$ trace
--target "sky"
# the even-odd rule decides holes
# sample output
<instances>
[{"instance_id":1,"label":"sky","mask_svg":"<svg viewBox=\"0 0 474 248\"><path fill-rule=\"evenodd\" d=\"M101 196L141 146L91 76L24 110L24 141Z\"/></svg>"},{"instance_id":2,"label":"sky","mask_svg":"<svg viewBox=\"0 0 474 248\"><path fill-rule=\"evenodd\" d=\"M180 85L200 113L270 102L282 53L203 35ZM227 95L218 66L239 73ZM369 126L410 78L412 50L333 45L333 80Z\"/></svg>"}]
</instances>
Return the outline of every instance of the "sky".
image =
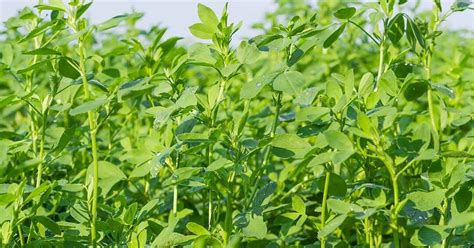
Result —
<instances>
[{"instance_id":1,"label":"sky","mask_svg":"<svg viewBox=\"0 0 474 248\"><path fill-rule=\"evenodd\" d=\"M199 21L197 14L197 3L200 2L212 8L219 15L225 3L229 1L229 19L234 22L243 21L243 25L237 34L237 39L242 38L256 36L258 32L252 29L251 25L264 19L265 13L277 9L273 0L94 0L93 4L86 14L93 24L99 23L120 14L134 10L145 13L145 16L136 24L140 27L145 28L155 24L160 24L168 29L167 36L175 36L184 37L186 41L193 39L188 29L189 26ZM0 0L0 23L11 17L16 15L18 10L26 6L33 6L39 1L35 0ZM469 29L474 31L474 11L465 11L460 13L456 13L450 16L444 26L454 29ZM432 0L420 0L422 9L430 9L432 5ZM443 6L450 6L454 0L441 0Z\"/></svg>"}]
</instances>

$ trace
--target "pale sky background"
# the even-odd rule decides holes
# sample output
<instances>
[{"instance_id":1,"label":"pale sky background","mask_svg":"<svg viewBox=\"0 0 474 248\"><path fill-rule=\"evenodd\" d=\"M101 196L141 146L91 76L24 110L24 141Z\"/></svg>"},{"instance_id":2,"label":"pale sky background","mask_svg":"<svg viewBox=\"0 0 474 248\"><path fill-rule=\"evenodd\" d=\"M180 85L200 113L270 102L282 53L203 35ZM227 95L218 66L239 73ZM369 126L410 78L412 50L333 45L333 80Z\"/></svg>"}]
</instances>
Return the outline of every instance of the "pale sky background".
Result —
<instances>
[{"instance_id":1,"label":"pale sky background","mask_svg":"<svg viewBox=\"0 0 474 248\"><path fill-rule=\"evenodd\" d=\"M179 36L184 38L189 41L193 39L188 29L189 26L199 21L197 14L197 3L200 2L212 8L219 16L225 2L229 2L229 20L236 22L243 21L243 25L237 34L237 39L245 37L251 37L258 34L256 30L252 30L251 25L256 22L263 20L265 13L276 9L276 5L273 0L95 0L93 4L86 14L92 23L99 23L117 15L129 12L133 9L146 15L136 24L140 27L144 28L154 24L160 24L168 28L167 36ZM0 23L11 17L16 15L18 10L26 6L34 6L39 1L35 0L0 0ZM461 12L453 14L445 24L446 27L454 29L465 29L474 30L474 10ZM431 9L433 0L420 0L421 4L421 9ZM454 0L441 0L445 10L447 10ZM409 3L417 1L409 0Z\"/></svg>"}]
</instances>

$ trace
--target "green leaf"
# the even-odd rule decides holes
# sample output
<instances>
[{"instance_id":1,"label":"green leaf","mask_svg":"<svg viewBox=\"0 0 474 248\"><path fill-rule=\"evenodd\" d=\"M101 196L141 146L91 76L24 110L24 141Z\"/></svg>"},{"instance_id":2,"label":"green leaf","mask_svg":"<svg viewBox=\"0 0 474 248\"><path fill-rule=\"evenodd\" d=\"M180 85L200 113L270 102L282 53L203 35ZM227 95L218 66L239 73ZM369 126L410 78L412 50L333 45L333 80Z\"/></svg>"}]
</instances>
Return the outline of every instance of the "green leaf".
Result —
<instances>
[{"instance_id":1,"label":"green leaf","mask_svg":"<svg viewBox=\"0 0 474 248\"><path fill-rule=\"evenodd\" d=\"M94 79L90 79L92 80L88 80L88 83L96 87L102 91L108 93L108 91L107 87L100 82Z\"/></svg>"},{"instance_id":2,"label":"green leaf","mask_svg":"<svg viewBox=\"0 0 474 248\"><path fill-rule=\"evenodd\" d=\"M430 83L430 86L434 89L449 97L453 99L455 98L455 94L453 90L448 87L447 86L438 84Z\"/></svg>"},{"instance_id":3,"label":"green leaf","mask_svg":"<svg viewBox=\"0 0 474 248\"><path fill-rule=\"evenodd\" d=\"M1 194L0 197L0 206L2 206L7 205L16 200L16 195L12 194Z\"/></svg>"},{"instance_id":4,"label":"green leaf","mask_svg":"<svg viewBox=\"0 0 474 248\"><path fill-rule=\"evenodd\" d=\"M442 12L442 8L441 1L439 0L434 0L435 3L437 7L440 11L441 12Z\"/></svg>"},{"instance_id":5,"label":"green leaf","mask_svg":"<svg viewBox=\"0 0 474 248\"><path fill-rule=\"evenodd\" d=\"M354 7L345 7L347 8L338 9L334 14L335 17L339 19L349 19L355 14L356 10Z\"/></svg>"},{"instance_id":6,"label":"green leaf","mask_svg":"<svg viewBox=\"0 0 474 248\"><path fill-rule=\"evenodd\" d=\"M127 225L131 225L132 224L135 217L135 215L137 211L138 204L139 203L135 202L128 207L124 215L123 220Z\"/></svg>"},{"instance_id":7,"label":"green leaf","mask_svg":"<svg viewBox=\"0 0 474 248\"><path fill-rule=\"evenodd\" d=\"M99 177L99 182L98 186L102 189L101 195L107 195L110 190L115 184L124 179L126 179L126 175L121 171L119 167L109 162L105 161L98 161ZM92 181L93 177L93 163L91 163L87 170L86 177L88 181Z\"/></svg>"},{"instance_id":8,"label":"green leaf","mask_svg":"<svg viewBox=\"0 0 474 248\"><path fill-rule=\"evenodd\" d=\"M244 235L247 237L253 237L259 239L264 239L267 233L267 228L266 224L263 219L263 216L258 215L260 216L251 216L249 220L248 225L242 230Z\"/></svg>"},{"instance_id":9,"label":"green leaf","mask_svg":"<svg viewBox=\"0 0 474 248\"><path fill-rule=\"evenodd\" d=\"M197 100L195 94L197 90L197 87L189 87L185 89L175 104L176 106L181 108L185 108L189 106L193 106L197 104Z\"/></svg>"},{"instance_id":10,"label":"green leaf","mask_svg":"<svg viewBox=\"0 0 474 248\"><path fill-rule=\"evenodd\" d=\"M193 62L195 62L209 66L211 66L216 63L216 59L214 58L210 48L208 45L201 43L197 43L192 45L189 47L189 59Z\"/></svg>"},{"instance_id":11,"label":"green leaf","mask_svg":"<svg viewBox=\"0 0 474 248\"><path fill-rule=\"evenodd\" d=\"M347 189L347 185L344 180L339 175L332 173L331 172L329 179L329 184L328 193L329 195L342 197L346 195ZM322 176L324 177L319 178L317 184L320 191L324 191L324 187L326 176Z\"/></svg>"},{"instance_id":12,"label":"green leaf","mask_svg":"<svg viewBox=\"0 0 474 248\"><path fill-rule=\"evenodd\" d=\"M2 58L2 62L8 66L10 66L12 62L14 57L14 53L12 45L8 44L7 43L4 47L3 45Z\"/></svg>"},{"instance_id":13,"label":"green leaf","mask_svg":"<svg viewBox=\"0 0 474 248\"><path fill-rule=\"evenodd\" d=\"M261 75L256 77L252 80L245 83L244 84L241 89L240 94L240 98L243 99L251 99L257 96L259 92L263 89L264 86L269 84L273 82L276 77L281 73L279 72L274 72L272 73L265 73Z\"/></svg>"},{"instance_id":14,"label":"green leaf","mask_svg":"<svg viewBox=\"0 0 474 248\"><path fill-rule=\"evenodd\" d=\"M331 46L341 35L344 31L346 27L347 23L344 23L336 30L324 41L323 46L325 48L327 48Z\"/></svg>"},{"instance_id":15,"label":"green leaf","mask_svg":"<svg viewBox=\"0 0 474 248\"><path fill-rule=\"evenodd\" d=\"M458 214L453 215L451 219L449 221L448 226L452 228L455 228L467 225L471 225L474 224L474 215L473 213L468 211L469 212L465 212Z\"/></svg>"},{"instance_id":16,"label":"green leaf","mask_svg":"<svg viewBox=\"0 0 474 248\"><path fill-rule=\"evenodd\" d=\"M151 168L151 163L149 162L147 162L143 164L134 168L132 172L130 173L129 178L138 178L146 176L150 172Z\"/></svg>"},{"instance_id":17,"label":"green leaf","mask_svg":"<svg viewBox=\"0 0 474 248\"><path fill-rule=\"evenodd\" d=\"M332 158L332 162L337 165L340 164L349 158L355 152L352 150L346 150L342 151L339 151L335 152Z\"/></svg>"},{"instance_id":18,"label":"green leaf","mask_svg":"<svg viewBox=\"0 0 474 248\"><path fill-rule=\"evenodd\" d=\"M456 188L465 180L466 170L464 164L460 163L458 163L452 170L449 175L449 178L448 189L452 189Z\"/></svg>"},{"instance_id":19,"label":"green leaf","mask_svg":"<svg viewBox=\"0 0 474 248\"><path fill-rule=\"evenodd\" d=\"M334 212L338 214L343 214L347 215L354 212L363 212L364 210L363 208L355 204L346 202L340 200L334 199L328 199L327 202L328 208L332 210Z\"/></svg>"},{"instance_id":20,"label":"green leaf","mask_svg":"<svg viewBox=\"0 0 474 248\"><path fill-rule=\"evenodd\" d=\"M49 67L48 70L52 70L52 67L50 61L51 61L50 59L46 59L38 62L25 68L21 69L16 72L19 74L23 74L29 72L33 70L38 70L43 68L41 67L47 66Z\"/></svg>"},{"instance_id":21,"label":"green leaf","mask_svg":"<svg viewBox=\"0 0 474 248\"><path fill-rule=\"evenodd\" d=\"M469 9L472 2L471 0L456 0L451 6L451 10L460 12L465 10Z\"/></svg>"},{"instance_id":22,"label":"green leaf","mask_svg":"<svg viewBox=\"0 0 474 248\"><path fill-rule=\"evenodd\" d=\"M458 213L462 213L466 211L466 210L469 211L469 208L471 204L473 197L473 195L469 187L460 187L459 191L455 194L454 199L454 210Z\"/></svg>"},{"instance_id":23,"label":"green leaf","mask_svg":"<svg viewBox=\"0 0 474 248\"><path fill-rule=\"evenodd\" d=\"M304 202L300 197L295 195L295 196L292 197L292 209L299 213L299 214L304 215L306 214L306 207Z\"/></svg>"},{"instance_id":24,"label":"green leaf","mask_svg":"<svg viewBox=\"0 0 474 248\"><path fill-rule=\"evenodd\" d=\"M305 84L305 79L303 75L299 72L295 71L287 71L275 77L273 84L273 89L277 91L279 91L293 95L296 95L302 92L304 88Z\"/></svg>"},{"instance_id":25,"label":"green leaf","mask_svg":"<svg viewBox=\"0 0 474 248\"><path fill-rule=\"evenodd\" d=\"M309 87L311 88L307 88L295 98L293 102L301 106L306 107L311 105L319 90L318 88L314 87Z\"/></svg>"},{"instance_id":26,"label":"green leaf","mask_svg":"<svg viewBox=\"0 0 474 248\"><path fill-rule=\"evenodd\" d=\"M327 151L327 152L316 154L313 159L312 159L308 165L311 166L315 166L327 163L331 161L333 157L336 152L334 151Z\"/></svg>"},{"instance_id":27,"label":"green leaf","mask_svg":"<svg viewBox=\"0 0 474 248\"><path fill-rule=\"evenodd\" d=\"M388 32L387 34L389 38L393 44L398 44L399 41L403 36L405 32L405 22L403 14L400 13L396 15L389 21L388 28Z\"/></svg>"},{"instance_id":28,"label":"green leaf","mask_svg":"<svg viewBox=\"0 0 474 248\"><path fill-rule=\"evenodd\" d=\"M387 93L388 95L393 96L397 96L398 94L398 88L399 88L398 84L398 80L395 74L392 70L389 70L383 74L380 79L379 84L380 89Z\"/></svg>"},{"instance_id":29,"label":"green leaf","mask_svg":"<svg viewBox=\"0 0 474 248\"><path fill-rule=\"evenodd\" d=\"M318 233L318 238L321 239L326 237L331 234L341 225L342 225L345 220L347 216L345 215L339 215L326 224Z\"/></svg>"},{"instance_id":30,"label":"green leaf","mask_svg":"<svg viewBox=\"0 0 474 248\"><path fill-rule=\"evenodd\" d=\"M256 193L255 197L252 202L252 214L261 215L264 209L263 209L265 205L269 203L270 197L274 192L276 189L276 183L272 181L271 181L264 186Z\"/></svg>"},{"instance_id":31,"label":"green leaf","mask_svg":"<svg viewBox=\"0 0 474 248\"><path fill-rule=\"evenodd\" d=\"M329 145L333 148L342 151L353 151L353 148L352 143L348 137L343 133L339 131L333 130L328 130L324 132L324 135Z\"/></svg>"},{"instance_id":32,"label":"green leaf","mask_svg":"<svg viewBox=\"0 0 474 248\"><path fill-rule=\"evenodd\" d=\"M110 19L105 21L101 23L96 25L97 30L100 31L104 31L115 27L124 22L128 20L134 19L138 19L142 17L144 15L141 13L135 12L137 13L126 14L115 16Z\"/></svg>"},{"instance_id":33,"label":"green leaf","mask_svg":"<svg viewBox=\"0 0 474 248\"><path fill-rule=\"evenodd\" d=\"M200 225L196 223L192 222L188 222L186 225L186 227L190 232L195 234L199 236L204 236L202 235L208 236L210 235L209 231L207 229Z\"/></svg>"},{"instance_id":34,"label":"green leaf","mask_svg":"<svg viewBox=\"0 0 474 248\"><path fill-rule=\"evenodd\" d=\"M158 206L160 205L160 200L158 199L152 199L143 206L140 210L138 214L137 221L140 222L146 217L148 217L151 212Z\"/></svg>"},{"instance_id":35,"label":"green leaf","mask_svg":"<svg viewBox=\"0 0 474 248\"><path fill-rule=\"evenodd\" d=\"M392 66L391 67L395 74L397 78L404 79L411 73L413 72L414 67L415 66L409 63L398 63Z\"/></svg>"},{"instance_id":36,"label":"green leaf","mask_svg":"<svg viewBox=\"0 0 474 248\"><path fill-rule=\"evenodd\" d=\"M91 2L81 5L77 10L75 18L76 18L77 21L88 9L91 5L92 4L92 0Z\"/></svg>"},{"instance_id":37,"label":"green leaf","mask_svg":"<svg viewBox=\"0 0 474 248\"><path fill-rule=\"evenodd\" d=\"M208 40L212 39L213 34L214 36L215 31L213 28L202 23L197 23L195 24L194 24L189 27L190 32L196 37L201 39Z\"/></svg>"},{"instance_id":38,"label":"green leaf","mask_svg":"<svg viewBox=\"0 0 474 248\"><path fill-rule=\"evenodd\" d=\"M151 245L151 247L172 247L177 246L184 235L174 232L174 228L175 229L179 219L177 218L172 218L171 220L170 218L168 225L164 228L163 228L159 234L154 240Z\"/></svg>"},{"instance_id":39,"label":"green leaf","mask_svg":"<svg viewBox=\"0 0 474 248\"><path fill-rule=\"evenodd\" d=\"M358 87L358 91L359 95L363 97L367 97L372 91L373 93L374 81L374 77L372 73L368 72L362 76L362 77Z\"/></svg>"},{"instance_id":40,"label":"green leaf","mask_svg":"<svg viewBox=\"0 0 474 248\"><path fill-rule=\"evenodd\" d=\"M202 133L185 133L178 135L178 139L183 141L192 142L205 142L209 140L209 138L208 134Z\"/></svg>"},{"instance_id":41,"label":"green leaf","mask_svg":"<svg viewBox=\"0 0 474 248\"><path fill-rule=\"evenodd\" d=\"M429 192L420 192L422 191L415 192L408 194L407 199L411 201L415 204L415 208L422 211L426 211L431 210L439 206L444 199L445 197L445 190L440 189Z\"/></svg>"},{"instance_id":42,"label":"green leaf","mask_svg":"<svg viewBox=\"0 0 474 248\"><path fill-rule=\"evenodd\" d=\"M429 246L433 246L441 244L443 240L445 240L447 236L448 236L450 232L448 230L445 226L431 225L425 225L418 230L418 240L424 245Z\"/></svg>"},{"instance_id":43,"label":"green leaf","mask_svg":"<svg viewBox=\"0 0 474 248\"><path fill-rule=\"evenodd\" d=\"M52 10L66 12L66 7L63 2L62 0L49 0L48 4L39 4L34 7L40 10Z\"/></svg>"},{"instance_id":44,"label":"green leaf","mask_svg":"<svg viewBox=\"0 0 474 248\"><path fill-rule=\"evenodd\" d=\"M212 9L200 3L198 3L198 14L199 18L203 24L211 26L217 26L218 22L219 22L218 18Z\"/></svg>"},{"instance_id":45,"label":"green leaf","mask_svg":"<svg viewBox=\"0 0 474 248\"><path fill-rule=\"evenodd\" d=\"M242 41L239 46L236 50L236 56L238 61L242 64L252 64L256 62L259 58L260 52L256 46L254 45L256 44L250 44L246 41Z\"/></svg>"},{"instance_id":46,"label":"green leaf","mask_svg":"<svg viewBox=\"0 0 474 248\"><path fill-rule=\"evenodd\" d=\"M219 159L211 163L206 169L206 171L215 171L219 169L227 167L233 164L233 162L227 159L223 158L219 158Z\"/></svg>"},{"instance_id":47,"label":"green leaf","mask_svg":"<svg viewBox=\"0 0 474 248\"><path fill-rule=\"evenodd\" d=\"M68 78L75 79L81 76L80 72L76 69L79 68L79 63L76 61L70 58L66 57L61 57L58 62L58 67L60 75Z\"/></svg>"},{"instance_id":48,"label":"green leaf","mask_svg":"<svg viewBox=\"0 0 474 248\"><path fill-rule=\"evenodd\" d=\"M43 195L50 187L51 186L47 183L43 183L45 184L42 184L29 194L27 198L24 201L25 203L30 201Z\"/></svg>"},{"instance_id":49,"label":"green leaf","mask_svg":"<svg viewBox=\"0 0 474 248\"><path fill-rule=\"evenodd\" d=\"M302 49L298 48L291 54L291 55L289 59L287 60L287 64L290 68L292 66L302 58L305 53Z\"/></svg>"},{"instance_id":50,"label":"green leaf","mask_svg":"<svg viewBox=\"0 0 474 248\"><path fill-rule=\"evenodd\" d=\"M120 76L120 71L118 69L112 68L108 68L103 70L102 69L102 73L103 73L108 76L114 78L119 78Z\"/></svg>"},{"instance_id":51,"label":"green leaf","mask_svg":"<svg viewBox=\"0 0 474 248\"><path fill-rule=\"evenodd\" d=\"M61 53L60 52L50 48L44 47L36 49L30 51L24 52L24 54L29 55L61 55Z\"/></svg>"},{"instance_id":52,"label":"green leaf","mask_svg":"<svg viewBox=\"0 0 474 248\"><path fill-rule=\"evenodd\" d=\"M284 158L294 157L295 158L302 158L310 151L312 147L306 140L301 138L295 134L281 134L275 136L271 143L272 147L272 152L277 156Z\"/></svg>"},{"instance_id":53,"label":"green leaf","mask_svg":"<svg viewBox=\"0 0 474 248\"><path fill-rule=\"evenodd\" d=\"M343 82L344 86L344 91L347 98L349 99L352 95L354 88L354 71L352 70L350 70L346 75Z\"/></svg>"},{"instance_id":54,"label":"green leaf","mask_svg":"<svg viewBox=\"0 0 474 248\"><path fill-rule=\"evenodd\" d=\"M409 101L413 101L417 99L423 95L427 90L428 86L428 82L424 80L419 80L417 81L416 81L407 85L404 91L404 97Z\"/></svg>"},{"instance_id":55,"label":"green leaf","mask_svg":"<svg viewBox=\"0 0 474 248\"><path fill-rule=\"evenodd\" d=\"M407 16L406 17L407 23L406 32L408 39L413 48L415 47L415 42L419 42L418 43L422 48L426 48L426 45L425 40L416 24L412 19Z\"/></svg>"},{"instance_id":56,"label":"green leaf","mask_svg":"<svg viewBox=\"0 0 474 248\"><path fill-rule=\"evenodd\" d=\"M414 159L417 160L435 160L437 156L437 155L434 149L428 149L423 151Z\"/></svg>"},{"instance_id":57,"label":"green leaf","mask_svg":"<svg viewBox=\"0 0 474 248\"><path fill-rule=\"evenodd\" d=\"M50 218L46 216L37 215L32 217L33 221L40 223L52 232L57 235L60 235L61 233L61 229L59 225L54 221L50 219Z\"/></svg>"},{"instance_id":58,"label":"green leaf","mask_svg":"<svg viewBox=\"0 0 474 248\"><path fill-rule=\"evenodd\" d=\"M52 26L58 23L56 22L58 21L48 21L50 22L45 22L39 26L36 27L27 35L20 40L18 42L20 43L29 40L42 34Z\"/></svg>"},{"instance_id":59,"label":"green leaf","mask_svg":"<svg viewBox=\"0 0 474 248\"><path fill-rule=\"evenodd\" d=\"M72 116L74 116L88 112L96 109L102 106L108 102L108 99L104 97L102 97L92 101L86 102L80 105L75 108L71 109L69 114Z\"/></svg>"}]
</instances>

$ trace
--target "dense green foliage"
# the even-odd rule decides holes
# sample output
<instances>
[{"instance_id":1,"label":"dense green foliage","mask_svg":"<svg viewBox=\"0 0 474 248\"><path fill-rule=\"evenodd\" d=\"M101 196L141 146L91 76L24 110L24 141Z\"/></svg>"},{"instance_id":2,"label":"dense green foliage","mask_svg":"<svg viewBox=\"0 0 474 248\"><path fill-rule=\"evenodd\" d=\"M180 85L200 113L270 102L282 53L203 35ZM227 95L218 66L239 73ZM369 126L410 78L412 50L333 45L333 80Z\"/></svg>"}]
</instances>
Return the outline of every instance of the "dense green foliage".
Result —
<instances>
[{"instance_id":1,"label":"dense green foliage","mask_svg":"<svg viewBox=\"0 0 474 248\"><path fill-rule=\"evenodd\" d=\"M139 13L124 14L97 25L90 25L84 15L93 4L79 0L52 0L24 10L3 24L0 37L0 240L4 247L108 246L151 247L405 247L422 246L445 247L472 247L474 243L474 204L472 200L474 176L474 40L471 31L456 32L443 29L443 22L451 15L462 15L471 8L469 1L461 0L448 7L434 0L432 10L424 12L405 7L404 1L382 0L378 3L353 4L342 1L322 1L315 7L301 1L278 1L279 7L274 13L268 13L265 22L253 25L262 35L238 43L234 38L241 25L228 21L227 5L221 13L199 4L197 10L201 22L190 26L190 32L203 43L182 45L177 37L167 37L163 28L137 29L135 24L143 15Z\"/></svg>"}]
</instances>

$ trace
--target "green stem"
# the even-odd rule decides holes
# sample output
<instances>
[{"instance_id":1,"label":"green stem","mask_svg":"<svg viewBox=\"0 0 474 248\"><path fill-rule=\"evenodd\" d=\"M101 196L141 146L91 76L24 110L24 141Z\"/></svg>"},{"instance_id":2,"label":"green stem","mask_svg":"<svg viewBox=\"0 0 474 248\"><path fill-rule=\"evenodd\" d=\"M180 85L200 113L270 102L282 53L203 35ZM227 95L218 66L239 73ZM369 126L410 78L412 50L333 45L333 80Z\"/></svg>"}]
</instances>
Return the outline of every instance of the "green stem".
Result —
<instances>
[{"instance_id":1,"label":"green stem","mask_svg":"<svg viewBox=\"0 0 474 248\"><path fill-rule=\"evenodd\" d=\"M229 183L229 189L227 193L226 207L226 211L224 223L225 236L224 243L225 241L224 247L228 244L232 230L233 226L232 225L232 220L233 206L232 208L233 197L235 177L235 171L231 171L229 177L228 181Z\"/></svg>"},{"instance_id":2,"label":"green stem","mask_svg":"<svg viewBox=\"0 0 474 248\"><path fill-rule=\"evenodd\" d=\"M432 129L433 140L433 144L435 152L439 152L440 148L440 136L441 134L436 122L434 108L432 88L428 86L427 95L428 107ZM435 37L433 37L428 48L426 52L426 62L425 67L427 80L431 82L432 74L432 65L433 53L435 45ZM433 16L434 20L432 30L432 32L436 32L440 23L445 20L445 16L443 19L440 19L440 14L441 10L435 5L433 11ZM445 225L448 219L449 203L448 199L444 199L443 204L441 216L439 221L439 225ZM450 233L442 242L442 247L448 247L449 243Z\"/></svg>"},{"instance_id":3,"label":"green stem","mask_svg":"<svg viewBox=\"0 0 474 248\"><path fill-rule=\"evenodd\" d=\"M365 218L363 223L364 227L365 239L366 244L369 244L370 242L370 235L368 219L369 220L368 218Z\"/></svg>"},{"instance_id":4,"label":"green stem","mask_svg":"<svg viewBox=\"0 0 474 248\"><path fill-rule=\"evenodd\" d=\"M48 114L48 111L46 110L43 116L43 120L41 137L40 144L40 149L39 154L40 162L38 165L37 169L37 173L36 188L38 188L41 184L42 176L43 172L44 158L44 153L45 137Z\"/></svg>"},{"instance_id":5,"label":"green stem","mask_svg":"<svg viewBox=\"0 0 474 248\"><path fill-rule=\"evenodd\" d=\"M374 89L377 89L379 81L384 71L384 42L385 44L383 37L381 43L380 41L379 50L379 62L377 75L376 82L376 88Z\"/></svg>"},{"instance_id":6,"label":"green stem","mask_svg":"<svg viewBox=\"0 0 474 248\"><path fill-rule=\"evenodd\" d=\"M208 193L209 197L208 204L208 230L211 230L212 224L211 226L212 222L212 191L209 187L209 191Z\"/></svg>"},{"instance_id":7,"label":"green stem","mask_svg":"<svg viewBox=\"0 0 474 248\"><path fill-rule=\"evenodd\" d=\"M210 121L209 128L213 128L215 125L216 120L219 106L224 96L225 87L227 82L225 78L220 81L218 95L210 114ZM208 221L208 226L209 230L211 229L212 217L212 191L209 187L209 192ZM209 144L207 148L206 154L208 165L211 164L212 160L212 155L213 145Z\"/></svg>"},{"instance_id":8,"label":"green stem","mask_svg":"<svg viewBox=\"0 0 474 248\"><path fill-rule=\"evenodd\" d=\"M20 225L17 226L18 232L18 234L21 246L24 247L25 244L24 243L23 237L22 230Z\"/></svg>"},{"instance_id":9,"label":"green stem","mask_svg":"<svg viewBox=\"0 0 474 248\"><path fill-rule=\"evenodd\" d=\"M97 151L96 126L97 124L94 115L94 111L87 111L90 132L93 163L93 179L92 206L91 210L92 214L91 231L91 242L93 247L97 247L97 234L96 230L97 214L98 184L98 178L99 174L98 163ZM78 42L79 46L80 63L79 63L82 82L84 90L85 99L88 100L90 99L90 93L88 87L88 82L86 77L85 64L85 51L83 41L80 37Z\"/></svg>"},{"instance_id":10,"label":"green stem","mask_svg":"<svg viewBox=\"0 0 474 248\"><path fill-rule=\"evenodd\" d=\"M255 196L259 183L261 176L265 170L269 162L270 158L270 147L267 147L265 151L264 158L262 165L256 169L255 173L251 176L250 181L251 181L253 186L251 194L248 202L247 205L251 205L250 204ZM275 136L281 109L282 93L283 92L278 92L277 94L276 103L276 107L275 114L270 134L271 139ZM246 206L247 208L250 206Z\"/></svg>"},{"instance_id":11,"label":"green stem","mask_svg":"<svg viewBox=\"0 0 474 248\"><path fill-rule=\"evenodd\" d=\"M175 218L177 216L177 212L178 196L178 185L176 180L174 181L173 192L173 214ZM178 151L176 157L175 170L179 168L179 154ZM173 175L174 177L174 173L173 171Z\"/></svg>"},{"instance_id":12,"label":"green stem","mask_svg":"<svg viewBox=\"0 0 474 248\"><path fill-rule=\"evenodd\" d=\"M438 152L440 143L439 142L439 133L435 117L432 88L428 86L427 93L427 97L429 114L431 123L433 139L433 143L435 152ZM426 62L425 67L426 73L426 77L428 81L431 81L432 73L431 64L432 66L432 52L434 48L435 44L434 38L433 37L429 46L426 56ZM433 28L435 32L437 30L438 22L439 20L437 19Z\"/></svg>"},{"instance_id":13,"label":"green stem","mask_svg":"<svg viewBox=\"0 0 474 248\"><path fill-rule=\"evenodd\" d=\"M444 199L443 202L441 215L439 223L440 226L443 226L447 224L448 219L449 207L449 203L448 199ZM440 247L447 248L449 247L449 241L450 235L448 235L442 242L442 246Z\"/></svg>"},{"instance_id":14,"label":"green stem","mask_svg":"<svg viewBox=\"0 0 474 248\"><path fill-rule=\"evenodd\" d=\"M358 24L354 22L351 20L348 21L348 22L354 25L360 29L362 31L378 46L380 46L379 42L371 35L362 27Z\"/></svg>"},{"instance_id":15,"label":"green stem","mask_svg":"<svg viewBox=\"0 0 474 248\"><path fill-rule=\"evenodd\" d=\"M275 114L271 130L270 134L270 138L272 138L275 136L276 132L276 127L277 129L280 114L281 108L282 93L280 92L278 92L276 102L276 107ZM262 168L259 169L260 173L257 176L257 178L261 176L269 162L270 156L270 147L267 147L265 154L264 160Z\"/></svg>"},{"instance_id":16,"label":"green stem","mask_svg":"<svg viewBox=\"0 0 474 248\"><path fill-rule=\"evenodd\" d=\"M327 202L329 186L331 172L327 170L325 174L325 178L323 196L322 202L321 219L321 230L325 225L326 216L327 206ZM324 248L326 247L325 238L322 238L321 241L321 247Z\"/></svg>"},{"instance_id":17,"label":"green stem","mask_svg":"<svg viewBox=\"0 0 474 248\"><path fill-rule=\"evenodd\" d=\"M211 117L211 127L214 127L217 117L218 109L224 95L224 91L226 86L226 80L224 79L220 82L219 86L219 90L218 95L212 110Z\"/></svg>"},{"instance_id":18,"label":"green stem","mask_svg":"<svg viewBox=\"0 0 474 248\"><path fill-rule=\"evenodd\" d=\"M173 187L173 214L175 218L177 215L177 208L178 192L177 183L176 181Z\"/></svg>"},{"instance_id":19,"label":"green stem","mask_svg":"<svg viewBox=\"0 0 474 248\"><path fill-rule=\"evenodd\" d=\"M399 248L400 246L400 241L398 227L398 219L399 197L399 187L397 177L393 163L393 162L389 156L385 153L383 153L383 155L382 159L390 175L392 184L393 192L393 196L394 202L392 208L390 219L391 219L391 227L393 235L393 240L394 246L395 248Z\"/></svg>"}]
</instances>

